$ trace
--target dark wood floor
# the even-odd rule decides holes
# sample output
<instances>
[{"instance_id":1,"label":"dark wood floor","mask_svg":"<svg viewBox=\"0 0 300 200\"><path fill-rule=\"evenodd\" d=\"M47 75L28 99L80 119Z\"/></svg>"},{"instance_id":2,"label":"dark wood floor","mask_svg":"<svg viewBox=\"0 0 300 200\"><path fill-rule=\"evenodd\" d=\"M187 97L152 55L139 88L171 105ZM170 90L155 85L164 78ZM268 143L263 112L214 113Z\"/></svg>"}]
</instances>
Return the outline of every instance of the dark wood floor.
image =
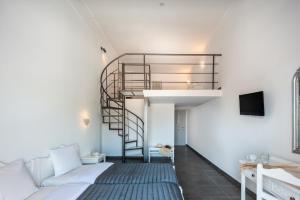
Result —
<instances>
[{"instance_id":1,"label":"dark wood floor","mask_svg":"<svg viewBox=\"0 0 300 200\"><path fill-rule=\"evenodd\" d=\"M176 172L178 179L179 183L182 187L185 200L240 200L240 188L236 185L231 182L228 178L220 173L212 166L205 160L200 157L194 152L189 148L185 146L176 146L175 151L175 164ZM170 162L169 160L165 159L153 159L153 162ZM108 159L108 161L117 162L121 161L117 159ZM252 198L247 196L247 200L255 200ZM132 160L128 162L137 162Z\"/></svg>"}]
</instances>

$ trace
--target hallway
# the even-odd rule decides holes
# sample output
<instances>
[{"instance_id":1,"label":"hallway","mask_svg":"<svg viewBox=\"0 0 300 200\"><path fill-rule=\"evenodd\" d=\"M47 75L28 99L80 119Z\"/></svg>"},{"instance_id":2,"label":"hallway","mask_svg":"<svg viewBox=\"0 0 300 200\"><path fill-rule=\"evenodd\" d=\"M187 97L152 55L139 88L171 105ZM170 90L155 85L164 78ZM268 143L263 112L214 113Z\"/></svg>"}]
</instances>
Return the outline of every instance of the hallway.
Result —
<instances>
[{"instance_id":1,"label":"hallway","mask_svg":"<svg viewBox=\"0 0 300 200\"><path fill-rule=\"evenodd\" d=\"M188 147L184 146L176 146L175 151L175 159L176 173L178 178L179 184L183 187L183 191L185 200L240 200L240 188L234 184L227 178L219 172L204 160L202 159L194 152ZM253 200L253 198L249 197L246 199Z\"/></svg>"}]
</instances>

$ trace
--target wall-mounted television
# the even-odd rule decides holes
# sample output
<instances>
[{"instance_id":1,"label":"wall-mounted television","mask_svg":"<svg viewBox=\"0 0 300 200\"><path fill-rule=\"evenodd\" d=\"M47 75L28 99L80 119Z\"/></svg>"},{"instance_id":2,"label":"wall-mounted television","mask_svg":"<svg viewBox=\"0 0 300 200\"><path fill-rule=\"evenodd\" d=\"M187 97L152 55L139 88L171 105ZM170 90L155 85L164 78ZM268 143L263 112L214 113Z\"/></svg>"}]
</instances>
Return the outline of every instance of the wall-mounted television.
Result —
<instances>
[{"instance_id":1,"label":"wall-mounted television","mask_svg":"<svg viewBox=\"0 0 300 200\"><path fill-rule=\"evenodd\" d=\"M249 115L260 116L264 116L264 102L263 91L259 91L259 92L252 93L239 95L240 114L241 115Z\"/></svg>"}]
</instances>

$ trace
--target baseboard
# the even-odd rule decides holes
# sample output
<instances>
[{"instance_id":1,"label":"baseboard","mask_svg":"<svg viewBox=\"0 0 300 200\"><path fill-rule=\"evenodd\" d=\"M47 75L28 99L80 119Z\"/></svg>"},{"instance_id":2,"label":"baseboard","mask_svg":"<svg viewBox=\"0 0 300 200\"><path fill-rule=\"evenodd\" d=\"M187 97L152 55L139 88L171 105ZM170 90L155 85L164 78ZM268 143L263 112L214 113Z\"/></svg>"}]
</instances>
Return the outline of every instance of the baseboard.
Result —
<instances>
[{"instance_id":1,"label":"baseboard","mask_svg":"<svg viewBox=\"0 0 300 200\"><path fill-rule=\"evenodd\" d=\"M122 156L106 156L106 159L122 159Z\"/></svg>"},{"instance_id":2,"label":"baseboard","mask_svg":"<svg viewBox=\"0 0 300 200\"><path fill-rule=\"evenodd\" d=\"M122 158L122 156L106 156L107 159L110 160L108 159L117 160L121 160ZM126 159L134 159L137 160L135 159L142 160L143 160L143 157L137 156L126 156Z\"/></svg>"},{"instance_id":3,"label":"baseboard","mask_svg":"<svg viewBox=\"0 0 300 200\"><path fill-rule=\"evenodd\" d=\"M232 177L221 169L214 164L205 157L198 152L190 146L187 143L186 146L190 149L202 159L204 160L211 166L220 173L224 176L233 184L239 187L241 187L241 186L240 182L239 182ZM256 199L256 194L247 188L246 190L247 194L255 199Z\"/></svg>"}]
</instances>

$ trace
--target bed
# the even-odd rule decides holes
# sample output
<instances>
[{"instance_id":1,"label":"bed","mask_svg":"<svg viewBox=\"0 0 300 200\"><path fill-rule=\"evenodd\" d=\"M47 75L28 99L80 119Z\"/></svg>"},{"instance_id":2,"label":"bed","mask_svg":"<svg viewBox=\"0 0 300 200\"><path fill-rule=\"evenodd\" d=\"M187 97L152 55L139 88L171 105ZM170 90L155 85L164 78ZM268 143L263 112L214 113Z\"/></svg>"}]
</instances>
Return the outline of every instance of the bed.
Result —
<instances>
[{"instance_id":1,"label":"bed","mask_svg":"<svg viewBox=\"0 0 300 200\"><path fill-rule=\"evenodd\" d=\"M53 150L56 154L52 158L46 157L35 158L25 163L24 160L20 159L9 163L1 163L0 172L0 200L7 196L7 199L19 199L36 200L43 199L50 200L54 199L73 200L77 199L80 200L109 200L113 199L136 200L141 199L148 200L183 200L182 191L177 182L175 171L171 164L147 163L115 164L107 162L90 165L82 165L75 149L71 145ZM64 173L56 173L57 171Z\"/></svg>"},{"instance_id":2,"label":"bed","mask_svg":"<svg viewBox=\"0 0 300 200\"><path fill-rule=\"evenodd\" d=\"M140 183L141 181L134 183L108 183L88 184L84 183L70 184L63 184L55 186L41 187L37 187L34 180L31 176L23 160L20 159L7 164L0 168L0 199L15 199L38 200L97 200L141 200L139 199L148 200L182 200L183 198L181 190L177 183L167 182L162 182ZM141 174L144 179L147 174L141 171L148 169L147 173L151 176L153 175L150 169L156 169L163 178L169 176L164 176L162 171L160 171L160 165L132 164L126 167L127 171L125 172L126 176L130 176L133 171L131 170L137 170L137 173ZM166 167L166 170L174 170L167 165L161 165ZM116 167L115 170L126 169L121 164L122 167ZM86 169L91 169L96 166L84 167ZM108 167L108 162L104 164ZM102 166L101 170L105 169ZM110 165L113 166L119 166L117 165ZM136 180L142 180L141 178ZM156 181L162 181L160 180L155 180Z\"/></svg>"},{"instance_id":3,"label":"bed","mask_svg":"<svg viewBox=\"0 0 300 200\"><path fill-rule=\"evenodd\" d=\"M88 184L67 184L65 185L56 186L44 187L40 187L38 191L34 193L25 200L75 200L81 195L85 192L90 185Z\"/></svg>"},{"instance_id":4,"label":"bed","mask_svg":"<svg viewBox=\"0 0 300 200\"><path fill-rule=\"evenodd\" d=\"M173 183L149 183L147 184L94 184L88 187L86 191L81 194L78 200L112 200L110 199L119 200L142 200L140 199L147 200L183 200L179 186Z\"/></svg>"},{"instance_id":5,"label":"bed","mask_svg":"<svg viewBox=\"0 0 300 200\"><path fill-rule=\"evenodd\" d=\"M105 163L101 163L90 165L82 165L82 166L67 173L59 176L55 176L53 175L41 181L41 186L45 187L48 186L55 186L67 184L73 184L80 183L93 184L99 175L100 175L113 165L113 163L107 163L109 162Z\"/></svg>"},{"instance_id":6,"label":"bed","mask_svg":"<svg viewBox=\"0 0 300 200\"><path fill-rule=\"evenodd\" d=\"M165 182L177 184L177 180L175 171L172 166L173 165L168 164L148 163L140 163L136 164L115 164L111 166L100 175L99 175L95 181L96 184L102 184L131 183L139 184L142 183L161 183Z\"/></svg>"},{"instance_id":7,"label":"bed","mask_svg":"<svg viewBox=\"0 0 300 200\"><path fill-rule=\"evenodd\" d=\"M95 184L91 185L87 184L69 184L58 186L45 187L41 187L38 191L29 196L26 200L142 200L181 200L183 199L180 191L176 184L170 183L150 183L148 184Z\"/></svg>"},{"instance_id":8,"label":"bed","mask_svg":"<svg viewBox=\"0 0 300 200\"><path fill-rule=\"evenodd\" d=\"M66 184L83 183L94 184L119 184L132 183L136 184L141 183L157 183L168 182L177 184L176 174L171 164L166 164L145 163L133 164L124 164L102 163L93 165L84 165L78 168L60 176L52 176L47 178L41 182L41 186L54 186Z\"/></svg>"}]
</instances>

